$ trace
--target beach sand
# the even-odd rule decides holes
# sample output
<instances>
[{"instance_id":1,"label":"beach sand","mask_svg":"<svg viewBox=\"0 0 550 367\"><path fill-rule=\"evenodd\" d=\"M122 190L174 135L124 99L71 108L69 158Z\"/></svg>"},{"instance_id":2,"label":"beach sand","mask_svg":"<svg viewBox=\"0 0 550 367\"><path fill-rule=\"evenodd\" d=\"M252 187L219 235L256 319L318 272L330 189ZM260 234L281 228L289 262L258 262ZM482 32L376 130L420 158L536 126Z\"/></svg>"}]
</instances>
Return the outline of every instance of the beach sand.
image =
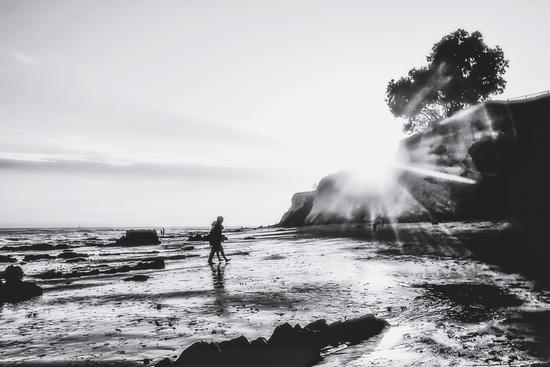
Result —
<instances>
[{"instance_id":1,"label":"beach sand","mask_svg":"<svg viewBox=\"0 0 550 367\"><path fill-rule=\"evenodd\" d=\"M1 230L1 246L21 246L36 243L68 244L76 252L89 255L84 262L71 263L59 258L29 261L22 266L29 277L53 269L61 271L106 269L158 257L165 258L166 268L161 270L145 270L62 279L33 279L45 289L43 295L27 302L0 305L0 361L2 365L60 362L121 362L139 365L153 363L165 357L175 359L184 348L199 340L220 341L243 335L250 340L260 336L269 337L275 326L284 322L306 324L322 317L330 322L372 313L387 320L391 325L384 333L357 345L324 351L321 366L400 366L423 365L444 366L536 363L550 361L549 335L550 331L550 291L530 274L494 264L484 251L477 251L483 244L472 240L487 234L504 233L510 226L505 223L431 223L398 224L374 235L366 225L324 226L296 229L264 228L226 233L230 240L223 245L232 262L206 265L209 248L207 242L187 242L189 229L169 229L161 245L132 247L103 246L124 233L121 229L57 230ZM0 251L21 261L25 255L43 253L58 255L60 251ZM149 276L143 281L124 280L137 274Z\"/></svg>"}]
</instances>

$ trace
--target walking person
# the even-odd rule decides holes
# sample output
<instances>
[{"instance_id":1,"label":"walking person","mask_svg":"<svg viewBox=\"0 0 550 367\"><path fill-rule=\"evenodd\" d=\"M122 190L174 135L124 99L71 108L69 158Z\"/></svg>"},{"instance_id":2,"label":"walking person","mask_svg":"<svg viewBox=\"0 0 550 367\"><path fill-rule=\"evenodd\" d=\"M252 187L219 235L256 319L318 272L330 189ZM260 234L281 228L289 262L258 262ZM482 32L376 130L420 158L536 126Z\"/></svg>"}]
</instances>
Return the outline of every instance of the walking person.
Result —
<instances>
[{"instance_id":1,"label":"walking person","mask_svg":"<svg viewBox=\"0 0 550 367\"><path fill-rule=\"evenodd\" d=\"M221 262L220 256L220 252L226 262L231 261L226 256L223 249L222 242L224 240L223 233L223 228L224 228L222 224L224 219L222 216L218 216L216 221L212 223L212 227L209 234L209 243L211 247L208 263L211 264L213 263L213 257L216 253L219 262Z\"/></svg>"},{"instance_id":2,"label":"walking person","mask_svg":"<svg viewBox=\"0 0 550 367\"><path fill-rule=\"evenodd\" d=\"M376 233L381 230L383 230L385 221L383 217L379 215L379 217L378 215L373 223L373 232Z\"/></svg>"}]
</instances>

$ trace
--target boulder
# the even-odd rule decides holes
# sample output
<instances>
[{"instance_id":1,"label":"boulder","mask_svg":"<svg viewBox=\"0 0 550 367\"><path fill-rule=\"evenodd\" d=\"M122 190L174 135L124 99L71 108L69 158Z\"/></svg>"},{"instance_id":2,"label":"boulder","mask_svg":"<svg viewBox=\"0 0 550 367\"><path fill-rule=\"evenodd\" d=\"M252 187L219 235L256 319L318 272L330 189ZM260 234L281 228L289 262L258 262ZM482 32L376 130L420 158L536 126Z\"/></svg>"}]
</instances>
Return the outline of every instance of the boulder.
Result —
<instances>
[{"instance_id":1,"label":"boulder","mask_svg":"<svg viewBox=\"0 0 550 367\"><path fill-rule=\"evenodd\" d=\"M127 230L125 235L116 241L116 245L123 246L153 245L160 244L156 230L142 229L137 230Z\"/></svg>"},{"instance_id":2,"label":"boulder","mask_svg":"<svg viewBox=\"0 0 550 367\"><path fill-rule=\"evenodd\" d=\"M24 275L22 268L18 266L9 265L2 274L2 276L6 281L0 284L0 303L5 302L14 303L27 300L34 297L41 295L43 292L42 288L33 282L23 281L22 279Z\"/></svg>"},{"instance_id":3,"label":"boulder","mask_svg":"<svg viewBox=\"0 0 550 367\"><path fill-rule=\"evenodd\" d=\"M354 344L369 338L380 333L388 324L385 320L379 319L371 314L369 314L358 318L333 323L323 332L327 333L331 344L335 346L344 342L350 343Z\"/></svg>"},{"instance_id":4,"label":"boulder","mask_svg":"<svg viewBox=\"0 0 550 367\"><path fill-rule=\"evenodd\" d=\"M317 320L303 328L299 325L292 326L288 323L277 326L269 339L259 338L250 342L243 336L218 343L197 342L185 349L176 361L172 364L165 360L161 361L163 367L171 365L176 367L195 366L239 366L304 367L311 366L319 362L321 350L330 344L337 345L344 343L357 343L381 332L388 325L384 320L378 319L372 315L366 315L358 318L335 323L328 325L326 320Z\"/></svg>"}]
</instances>

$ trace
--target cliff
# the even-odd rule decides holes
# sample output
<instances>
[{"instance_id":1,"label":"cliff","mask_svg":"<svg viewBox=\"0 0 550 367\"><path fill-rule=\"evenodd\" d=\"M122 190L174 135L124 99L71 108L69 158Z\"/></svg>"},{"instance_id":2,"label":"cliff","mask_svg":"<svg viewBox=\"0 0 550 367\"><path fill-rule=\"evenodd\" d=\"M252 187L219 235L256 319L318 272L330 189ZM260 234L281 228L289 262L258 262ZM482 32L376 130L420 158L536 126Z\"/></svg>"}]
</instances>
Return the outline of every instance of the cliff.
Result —
<instances>
[{"instance_id":1,"label":"cliff","mask_svg":"<svg viewBox=\"0 0 550 367\"><path fill-rule=\"evenodd\" d=\"M293 198L292 205L279 224L283 226L296 226L312 224L358 222L368 221L377 215L383 215L397 221L505 219L528 223L538 223L543 220L550 203L550 174L548 165L550 157L550 96L546 95L526 100L503 102L485 102L458 113L450 118L436 122L429 129L405 139L401 142L403 161L397 163L395 178L380 191L349 190L353 175L349 172L339 172L323 178L315 191L296 194Z\"/></svg>"}]
</instances>

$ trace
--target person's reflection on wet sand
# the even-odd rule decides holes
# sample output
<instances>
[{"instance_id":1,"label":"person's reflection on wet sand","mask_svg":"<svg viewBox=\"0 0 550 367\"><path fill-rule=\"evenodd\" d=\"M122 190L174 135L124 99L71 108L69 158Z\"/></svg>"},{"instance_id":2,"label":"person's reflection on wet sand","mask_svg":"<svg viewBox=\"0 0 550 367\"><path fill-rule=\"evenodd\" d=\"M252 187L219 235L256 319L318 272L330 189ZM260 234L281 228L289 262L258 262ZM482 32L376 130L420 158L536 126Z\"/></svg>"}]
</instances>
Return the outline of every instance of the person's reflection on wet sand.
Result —
<instances>
[{"instance_id":1,"label":"person's reflection on wet sand","mask_svg":"<svg viewBox=\"0 0 550 367\"><path fill-rule=\"evenodd\" d=\"M215 267L212 263L210 266L212 271L212 275L213 285L214 289L223 289L224 287L224 271L225 265L219 264Z\"/></svg>"},{"instance_id":2,"label":"person's reflection on wet sand","mask_svg":"<svg viewBox=\"0 0 550 367\"><path fill-rule=\"evenodd\" d=\"M212 273L212 278L214 293L215 298L214 303L216 307L218 316L225 313L225 295L226 293L224 288L225 284L224 276L225 264L220 264L216 265L210 264L211 269Z\"/></svg>"}]
</instances>

